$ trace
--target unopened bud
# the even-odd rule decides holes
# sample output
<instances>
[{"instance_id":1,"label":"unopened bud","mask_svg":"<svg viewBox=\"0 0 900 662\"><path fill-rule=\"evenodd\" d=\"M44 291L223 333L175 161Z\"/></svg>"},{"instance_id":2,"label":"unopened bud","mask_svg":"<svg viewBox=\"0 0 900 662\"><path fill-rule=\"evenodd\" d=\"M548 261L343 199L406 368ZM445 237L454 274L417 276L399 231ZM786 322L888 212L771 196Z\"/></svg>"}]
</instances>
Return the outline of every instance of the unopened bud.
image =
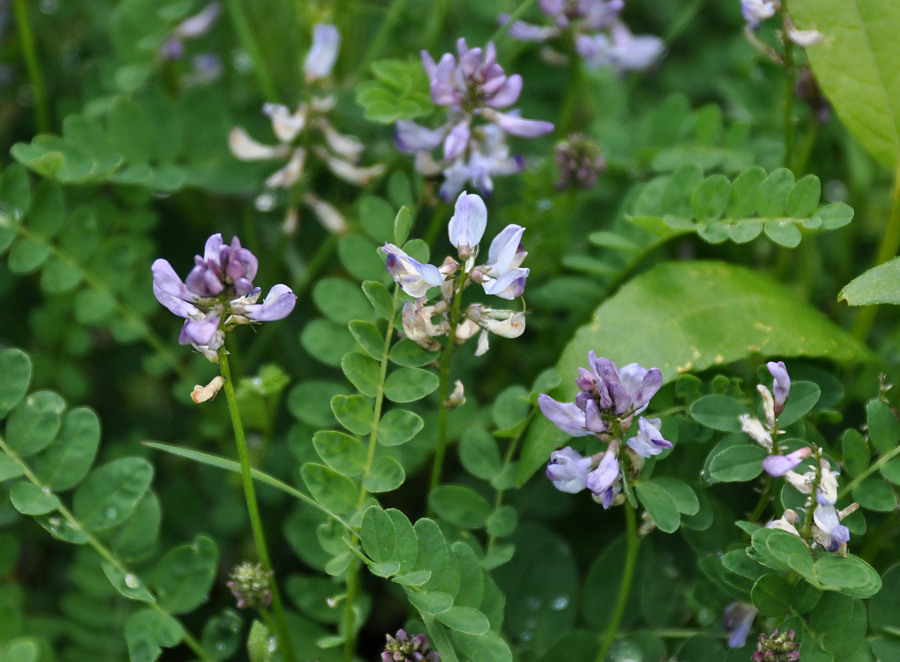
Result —
<instances>
[{"instance_id":1,"label":"unopened bud","mask_svg":"<svg viewBox=\"0 0 900 662\"><path fill-rule=\"evenodd\" d=\"M196 384L191 394L192 400L196 403L200 403L205 402L213 398L221 388L225 381L223 377L220 375L213 378L206 386Z\"/></svg>"},{"instance_id":2,"label":"unopened bud","mask_svg":"<svg viewBox=\"0 0 900 662\"><path fill-rule=\"evenodd\" d=\"M463 383L459 380L456 380L453 391L444 403L445 408L450 411L460 406L464 405L466 401L465 396Z\"/></svg>"}]
</instances>

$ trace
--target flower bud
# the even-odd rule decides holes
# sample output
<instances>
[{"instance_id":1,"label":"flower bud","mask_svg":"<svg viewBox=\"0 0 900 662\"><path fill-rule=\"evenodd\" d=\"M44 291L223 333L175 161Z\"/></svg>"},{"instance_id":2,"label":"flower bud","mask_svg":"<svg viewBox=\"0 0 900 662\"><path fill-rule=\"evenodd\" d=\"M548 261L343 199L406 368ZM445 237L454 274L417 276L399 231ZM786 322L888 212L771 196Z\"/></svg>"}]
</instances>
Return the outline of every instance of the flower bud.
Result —
<instances>
[{"instance_id":1,"label":"flower bud","mask_svg":"<svg viewBox=\"0 0 900 662\"><path fill-rule=\"evenodd\" d=\"M265 571L261 563L243 562L235 567L229 577L230 581L225 584L231 591L237 601L237 607L241 609L248 607L259 608L267 607L271 603L272 595L269 586L269 580L272 575L272 571Z\"/></svg>"},{"instance_id":2,"label":"flower bud","mask_svg":"<svg viewBox=\"0 0 900 662\"><path fill-rule=\"evenodd\" d=\"M199 384L195 386L191 394L192 400L196 403L200 403L205 402L213 398L221 388L225 381L223 377L220 375L215 377L205 386Z\"/></svg>"}]
</instances>

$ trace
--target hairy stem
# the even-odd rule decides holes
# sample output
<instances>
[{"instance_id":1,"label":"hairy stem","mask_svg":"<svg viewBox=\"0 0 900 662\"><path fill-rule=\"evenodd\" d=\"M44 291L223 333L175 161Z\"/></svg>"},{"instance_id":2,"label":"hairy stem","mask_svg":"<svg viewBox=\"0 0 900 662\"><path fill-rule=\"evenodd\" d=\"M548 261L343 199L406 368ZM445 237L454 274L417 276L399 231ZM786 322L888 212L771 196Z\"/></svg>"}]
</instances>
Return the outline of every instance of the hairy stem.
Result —
<instances>
[{"instance_id":1,"label":"hairy stem","mask_svg":"<svg viewBox=\"0 0 900 662\"><path fill-rule=\"evenodd\" d=\"M612 618L602 640L600 650L596 658L596 662L604 662L622 621L630 592L636 566L640 544L640 540L637 534L636 517L635 509L627 500L623 505L625 511L627 531L627 549L625 563L622 571L620 588Z\"/></svg>"},{"instance_id":2,"label":"hairy stem","mask_svg":"<svg viewBox=\"0 0 900 662\"><path fill-rule=\"evenodd\" d=\"M234 431L241 471L241 477L257 555L265 571L269 572L273 571L266 544L253 481L246 438L238 407L227 351L224 346L218 349L218 357L221 374L225 381L223 386ZM278 640L283 659L290 662L294 661L294 656L281 598L274 576L272 573L268 581L272 596L272 605L279 632Z\"/></svg>"}]
</instances>

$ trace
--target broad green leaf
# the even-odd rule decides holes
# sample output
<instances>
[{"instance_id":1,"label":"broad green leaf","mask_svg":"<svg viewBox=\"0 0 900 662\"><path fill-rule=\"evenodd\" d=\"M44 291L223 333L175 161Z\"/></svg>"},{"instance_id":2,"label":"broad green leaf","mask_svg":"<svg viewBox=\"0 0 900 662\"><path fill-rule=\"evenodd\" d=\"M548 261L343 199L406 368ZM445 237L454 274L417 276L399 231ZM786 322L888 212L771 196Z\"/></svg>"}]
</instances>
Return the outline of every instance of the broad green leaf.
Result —
<instances>
[{"instance_id":1,"label":"broad green leaf","mask_svg":"<svg viewBox=\"0 0 900 662\"><path fill-rule=\"evenodd\" d=\"M436 615L437 620L438 620L451 629L470 634L476 635L480 635L485 633L489 630L490 624L486 616L481 612L470 607L454 606L447 610Z\"/></svg>"},{"instance_id":2,"label":"broad green leaf","mask_svg":"<svg viewBox=\"0 0 900 662\"><path fill-rule=\"evenodd\" d=\"M317 307L328 318L339 324L347 325L351 321L356 319L367 320L371 319L373 315L371 307L357 285L348 280L330 277L319 280L313 289L312 295Z\"/></svg>"},{"instance_id":3,"label":"broad green leaf","mask_svg":"<svg viewBox=\"0 0 900 662\"><path fill-rule=\"evenodd\" d=\"M875 632L879 632L884 628L900 628L900 603L897 599L898 591L900 591L900 565L895 564L886 570L882 576L883 589L871 598L869 609L869 621L871 629Z\"/></svg>"},{"instance_id":4,"label":"broad green leaf","mask_svg":"<svg viewBox=\"0 0 900 662\"><path fill-rule=\"evenodd\" d=\"M513 427L528 415L532 408L532 404L528 401L529 391L521 386L512 386L503 390L497 397L491 409L492 418L498 430L505 430Z\"/></svg>"},{"instance_id":5,"label":"broad green leaf","mask_svg":"<svg viewBox=\"0 0 900 662\"><path fill-rule=\"evenodd\" d=\"M847 2L843 0L791 0L790 11L793 19L799 29L815 29L823 34L823 40L804 50L817 81L844 124L874 157L891 168L897 165L900 148L900 64L900 48L894 27L900 23L900 4L889 0L869 0L865 2Z\"/></svg>"},{"instance_id":6,"label":"broad green leaf","mask_svg":"<svg viewBox=\"0 0 900 662\"><path fill-rule=\"evenodd\" d=\"M437 360L439 353L426 350L410 339L404 338L397 342L391 349L389 353L389 357L391 361L401 366L410 367L418 367L426 365Z\"/></svg>"},{"instance_id":7,"label":"broad green leaf","mask_svg":"<svg viewBox=\"0 0 900 662\"><path fill-rule=\"evenodd\" d=\"M689 516L697 514L700 509L700 504L696 494L692 488L686 483L676 478L668 477L657 477L652 479L652 483L664 489L673 500L677 507L679 512Z\"/></svg>"},{"instance_id":8,"label":"broad green leaf","mask_svg":"<svg viewBox=\"0 0 900 662\"><path fill-rule=\"evenodd\" d=\"M342 474L351 477L361 474L364 470L367 458L367 451L361 442L355 438L338 431L319 431L313 437L313 443L317 453L328 466Z\"/></svg>"},{"instance_id":9,"label":"broad green leaf","mask_svg":"<svg viewBox=\"0 0 900 662\"><path fill-rule=\"evenodd\" d=\"M61 416L65 408L65 401L57 394L50 391L39 391L28 396L15 407L9 417L6 429L6 440L10 448L21 456L29 456L38 453L50 444L59 430L62 422Z\"/></svg>"},{"instance_id":10,"label":"broad green leaf","mask_svg":"<svg viewBox=\"0 0 900 662\"><path fill-rule=\"evenodd\" d=\"M838 299L847 301L848 305L855 306L881 304L900 304L900 256L866 271L846 285L839 294Z\"/></svg>"},{"instance_id":11,"label":"broad green leaf","mask_svg":"<svg viewBox=\"0 0 900 662\"><path fill-rule=\"evenodd\" d=\"M405 472L402 466L397 460L392 457L386 456L375 458L363 482L364 488L370 492L379 493L391 491L396 489L401 486L405 479Z\"/></svg>"},{"instance_id":12,"label":"broad green leaf","mask_svg":"<svg viewBox=\"0 0 900 662\"><path fill-rule=\"evenodd\" d=\"M410 210L407 206L402 206L399 210L394 221L394 241L395 245L403 245L407 240L412 224L412 218ZM392 175L392 182L394 181Z\"/></svg>"},{"instance_id":13,"label":"broad green leaf","mask_svg":"<svg viewBox=\"0 0 900 662\"><path fill-rule=\"evenodd\" d=\"M741 218L753 215L757 208L757 194L759 186L766 177L766 173L764 169L758 166L753 166L739 175L732 184L729 204L726 211L727 215L732 218Z\"/></svg>"},{"instance_id":14,"label":"broad green leaf","mask_svg":"<svg viewBox=\"0 0 900 662\"><path fill-rule=\"evenodd\" d=\"M365 281L362 285L363 292L377 315L383 319L390 320L394 318L394 307L393 298L384 285L376 281Z\"/></svg>"},{"instance_id":15,"label":"broad green leaf","mask_svg":"<svg viewBox=\"0 0 900 662\"><path fill-rule=\"evenodd\" d=\"M317 428L330 427L335 424L335 416L332 410L332 400L346 398L350 390L344 383L330 382L314 380L302 382L293 387L288 393L286 405L291 414L302 422Z\"/></svg>"},{"instance_id":16,"label":"broad green leaf","mask_svg":"<svg viewBox=\"0 0 900 662\"><path fill-rule=\"evenodd\" d=\"M440 485L433 489L429 496L429 506L437 515L462 528L479 528L484 527L492 509L490 503L482 496L470 488L458 485Z\"/></svg>"},{"instance_id":17,"label":"broad green leaf","mask_svg":"<svg viewBox=\"0 0 900 662\"><path fill-rule=\"evenodd\" d=\"M816 383L796 380L791 383L790 393L784 408L778 419L779 426L783 429L799 420L815 407L821 396L821 389Z\"/></svg>"},{"instance_id":18,"label":"broad green leaf","mask_svg":"<svg viewBox=\"0 0 900 662\"><path fill-rule=\"evenodd\" d=\"M480 427L469 427L463 434L459 444L459 452L460 460L466 470L473 475L486 480L490 480L502 470L502 461L500 451L496 441L488 431Z\"/></svg>"},{"instance_id":19,"label":"broad green leaf","mask_svg":"<svg viewBox=\"0 0 900 662\"><path fill-rule=\"evenodd\" d=\"M486 575L479 560L471 546L459 540L450 547L457 559L460 572L460 588L454 599L454 606L480 608L485 599Z\"/></svg>"},{"instance_id":20,"label":"broad green leaf","mask_svg":"<svg viewBox=\"0 0 900 662\"><path fill-rule=\"evenodd\" d=\"M151 603L155 602L155 598L141 578L137 575L111 563L102 559L101 564L103 571L115 589L124 596L132 600L137 600Z\"/></svg>"},{"instance_id":21,"label":"broad green leaf","mask_svg":"<svg viewBox=\"0 0 900 662\"><path fill-rule=\"evenodd\" d=\"M849 428L844 434L842 438L842 460L847 473L852 476L857 476L867 469L871 458L871 453L864 437L857 431ZM888 475L884 473L884 466L881 471L886 477Z\"/></svg>"},{"instance_id":22,"label":"broad green leaf","mask_svg":"<svg viewBox=\"0 0 900 662\"><path fill-rule=\"evenodd\" d=\"M381 386L381 371L379 363L366 354L354 350L343 357L341 363L341 369L349 381L365 396L374 397L379 393Z\"/></svg>"},{"instance_id":23,"label":"broad green leaf","mask_svg":"<svg viewBox=\"0 0 900 662\"><path fill-rule=\"evenodd\" d=\"M703 179L703 172L700 166L694 163L687 163L674 171L665 186L662 197L662 208L666 213L678 218L690 219L692 215L691 208L691 196Z\"/></svg>"},{"instance_id":24,"label":"broad green leaf","mask_svg":"<svg viewBox=\"0 0 900 662\"><path fill-rule=\"evenodd\" d=\"M40 662L44 658L41 653L45 645L38 638L21 636L3 643L5 644L0 650L0 662Z\"/></svg>"},{"instance_id":25,"label":"broad green leaf","mask_svg":"<svg viewBox=\"0 0 900 662\"><path fill-rule=\"evenodd\" d=\"M180 623L171 616L149 608L145 608L131 614L125 624L124 632L131 662L154 662L159 659L162 654L162 647L173 647L181 642L184 632Z\"/></svg>"},{"instance_id":26,"label":"broad green leaf","mask_svg":"<svg viewBox=\"0 0 900 662\"><path fill-rule=\"evenodd\" d=\"M860 507L870 510L884 512L892 512L896 507L898 502L896 493L891 485L877 478L868 478L855 486L852 492L853 500L859 503Z\"/></svg>"},{"instance_id":27,"label":"broad green leaf","mask_svg":"<svg viewBox=\"0 0 900 662\"><path fill-rule=\"evenodd\" d=\"M88 531L97 531L107 529L122 523L130 517L138 503L150 486L154 472L153 467L146 459L135 457L124 457L99 467L90 473L85 481L74 494L73 510L76 517Z\"/></svg>"},{"instance_id":28,"label":"broad green leaf","mask_svg":"<svg viewBox=\"0 0 900 662\"><path fill-rule=\"evenodd\" d=\"M323 465L312 463L306 463L301 468L301 477L312 495L323 506L340 514L348 514L353 512L357 507L359 496L358 486L349 478Z\"/></svg>"},{"instance_id":29,"label":"broad green leaf","mask_svg":"<svg viewBox=\"0 0 900 662\"><path fill-rule=\"evenodd\" d=\"M414 570L431 570L432 576L422 588L430 592L439 591L448 594L451 598L456 595L459 588L460 574L456 557L452 552L437 524L432 519L422 518L416 521L413 527L417 540L418 550Z\"/></svg>"},{"instance_id":30,"label":"broad green leaf","mask_svg":"<svg viewBox=\"0 0 900 662\"><path fill-rule=\"evenodd\" d=\"M690 413L692 418L705 426L719 431L734 432L741 431L742 427L739 418L743 414L752 415L749 409L743 404L731 397L720 394L709 394L698 399L691 404Z\"/></svg>"},{"instance_id":31,"label":"broad green leaf","mask_svg":"<svg viewBox=\"0 0 900 662\"><path fill-rule=\"evenodd\" d=\"M378 255L376 245L369 238L356 234L346 234L338 241L338 253L341 263L352 276L360 281L379 278L385 275L386 271L383 260Z\"/></svg>"},{"instance_id":32,"label":"broad green leaf","mask_svg":"<svg viewBox=\"0 0 900 662\"><path fill-rule=\"evenodd\" d=\"M755 583L751 591L751 599L754 605L764 616L773 617L782 617L790 607L791 585L782 574L768 573L760 577Z\"/></svg>"},{"instance_id":33,"label":"broad green leaf","mask_svg":"<svg viewBox=\"0 0 900 662\"><path fill-rule=\"evenodd\" d=\"M339 366L344 355L355 348L354 339L344 326L328 319L314 319L308 323L300 335L300 342L309 355L326 365L335 367Z\"/></svg>"},{"instance_id":34,"label":"broad green leaf","mask_svg":"<svg viewBox=\"0 0 900 662\"><path fill-rule=\"evenodd\" d=\"M14 507L23 514L32 516L43 515L57 509L60 503L58 497L50 491L45 491L35 484L25 481L19 481L12 485L9 496Z\"/></svg>"},{"instance_id":35,"label":"broad green leaf","mask_svg":"<svg viewBox=\"0 0 900 662\"><path fill-rule=\"evenodd\" d=\"M95 458L101 437L100 422L96 414L88 408L80 407L68 411L63 418L61 433L34 461L34 470L41 482L54 490L61 491L74 487L86 476Z\"/></svg>"},{"instance_id":36,"label":"broad green leaf","mask_svg":"<svg viewBox=\"0 0 900 662\"><path fill-rule=\"evenodd\" d=\"M374 412L370 403L367 399L359 395L343 396L339 395L331 398L331 409L338 421L349 431L358 435L364 435L370 432L373 424Z\"/></svg>"},{"instance_id":37,"label":"broad green leaf","mask_svg":"<svg viewBox=\"0 0 900 662\"><path fill-rule=\"evenodd\" d=\"M385 340L383 335L373 323L360 320L354 320L349 325L350 332L367 354L376 360L381 360L384 354L384 348Z\"/></svg>"},{"instance_id":38,"label":"broad green leaf","mask_svg":"<svg viewBox=\"0 0 900 662\"><path fill-rule=\"evenodd\" d=\"M4 453L0 453L0 482L15 478L23 474L24 472L23 466L12 458Z\"/></svg>"},{"instance_id":39,"label":"broad green leaf","mask_svg":"<svg viewBox=\"0 0 900 662\"><path fill-rule=\"evenodd\" d=\"M757 191L757 211L762 218L774 219L784 216L788 196L794 187L795 182L793 173L786 168L780 168L773 171L761 182Z\"/></svg>"},{"instance_id":40,"label":"broad green leaf","mask_svg":"<svg viewBox=\"0 0 900 662\"><path fill-rule=\"evenodd\" d=\"M446 611L452 606L453 596L441 591L433 591L429 592L409 592L409 602L417 609L422 612L429 614L434 614Z\"/></svg>"},{"instance_id":41,"label":"broad green leaf","mask_svg":"<svg viewBox=\"0 0 900 662\"><path fill-rule=\"evenodd\" d=\"M726 448L710 457L708 471L710 478L718 482L741 482L751 480L757 477L763 470L761 462L766 456L766 451L760 446L750 443L746 443Z\"/></svg>"},{"instance_id":42,"label":"broad green leaf","mask_svg":"<svg viewBox=\"0 0 900 662\"><path fill-rule=\"evenodd\" d=\"M887 404L878 400L868 402L867 412L868 438L873 447L881 453L887 453L896 448L900 439L900 421Z\"/></svg>"},{"instance_id":43,"label":"broad green leaf","mask_svg":"<svg viewBox=\"0 0 900 662\"><path fill-rule=\"evenodd\" d=\"M391 518L380 506L372 505L364 513L360 529L360 538L364 550L369 557L377 563L388 561L396 556L397 535L395 527Z\"/></svg>"},{"instance_id":44,"label":"broad green leaf","mask_svg":"<svg viewBox=\"0 0 900 662\"><path fill-rule=\"evenodd\" d=\"M393 522L396 535L396 549L397 555L396 559L401 565L400 572L406 575L414 574L414 570L418 553L418 541L412 525L407 517L401 511L394 509L387 509L387 513ZM431 570L425 571L429 576L423 580L422 585L429 580L431 574Z\"/></svg>"},{"instance_id":45,"label":"broad green leaf","mask_svg":"<svg viewBox=\"0 0 900 662\"><path fill-rule=\"evenodd\" d=\"M642 366L660 368L667 383L683 372L701 370L756 355L787 357L792 356L814 356L840 360L857 360L869 355L868 350L851 336L779 284L758 272L717 262L664 263L630 281L595 311L592 322L579 330L564 351L557 369L561 375L576 375L578 366L584 365L589 349L621 365L638 361Z\"/></svg>"},{"instance_id":46,"label":"broad green leaf","mask_svg":"<svg viewBox=\"0 0 900 662\"><path fill-rule=\"evenodd\" d=\"M731 195L731 183L727 177L719 173L705 178L694 191L691 198L691 208L694 218L704 222L713 221L719 219L725 211Z\"/></svg>"},{"instance_id":47,"label":"broad green leaf","mask_svg":"<svg viewBox=\"0 0 900 662\"><path fill-rule=\"evenodd\" d=\"M4 375L0 383L0 419L4 418L18 403L27 392L31 377L31 362L27 354L18 349L12 348L0 351L0 374Z\"/></svg>"},{"instance_id":48,"label":"broad green leaf","mask_svg":"<svg viewBox=\"0 0 900 662\"><path fill-rule=\"evenodd\" d=\"M59 232L66 220L64 200L61 187L55 182L48 180L42 180L34 190L32 202L28 212L27 222L29 227L45 239L51 239Z\"/></svg>"},{"instance_id":49,"label":"broad green leaf","mask_svg":"<svg viewBox=\"0 0 900 662\"><path fill-rule=\"evenodd\" d=\"M392 241L395 212L394 208L385 200L379 197L369 196L361 201L359 207L359 216L361 225L367 234L380 246L387 241Z\"/></svg>"},{"instance_id":50,"label":"broad green leaf","mask_svg":"<svg viewBox=\"0 0 900 662\"><path fill-rule=\"evenodd\" d=\"M218 559L218 550L214 540L201 535L195 538L193 543L181 545L167 552L154 569L150 582L161 605L174 614L183 614L194 610L204 602L211 588L215 578Z\"/></svg>"},{"instance_id":51,"label":"broad green leaf","mask_svg":"<svg viewBox=\"0 0 900 662\"><path fill-rule=\"evenodd\" d=\"M518 523L518 516L515 508L509 505L503 505L492 513L487 521L487 530L489 535L496 537L505 537L511 535L515 529Z\"/></svg>"},{"instance_id":52,"label":"broad green leaf","mask_svg":"<svg viewBox=\"0 0 900 662\"><path fill-rule=\"evenodd\" d=\"M424 422L419 415L407 410L399 409L394 409L387 412L378 423L376 438L379 443L386 446L396 446L406 443L416 436L424 428Z\"/></svg>"},{"instance_id":53,"label":"broad green leaf","mask_svg":"<svg viewBox=\"0 0 900 662\"><path fill-rule=\"evenodd\" d=\"M452 638L458 650L463 651L463 661L468 662L513 662L514 658L508 644L501 636L494 632L488 632L482 635L475 635L457 630L451 630Z\"/></svg>"},{"instance_id":54,"label":"broad green leaf","mask_svg":"<svg viewBox=\"0 0 900 662\"><path fill-rule=\"evenodd\" d=\"M795 224L788 220L783 221L779 220L769 220L764 223L764 230L766 235L776 243L787 248L793 248L799 245L802 238L802 234Z\"/></svg>"},{"instance_id":55,"label":"broad green leaf","mask_svg":"<svg viewBox=\"0 0 900 662\"><path fill-rule=\"evenodd\" d=\"M659 529L670 534L677 530L680 524L680 516L676 503L666 490L652 482L639 482L635 489L638 498L650 517Z\"/></svg>"},{"instance_id":56,"label":"broad green leaf","mask_svg":"<svg viewBox=\"0 0 900 662\"><path fill-rule=\"evenodd\" d=\"M418 368L407 368L403 367L395 370L388 375L384 385L384 395L393 402L402 403L413 402L424 397L438 388L439 382L437 375L430 371Z\"/></svg>"},{"instance_id":57,"label":"broad green leaf","mask_svg":"<svg viewBox=\"0 0 900 662\"><path fill-rule=\"evenodd\" d=\"M816 209L818 205L821 193L821 184L819 178L811 174L803 177L795 184L788 196L786 203L786 216L794 218L805 218L811 215Z\"/></svg>"}]
</instances>

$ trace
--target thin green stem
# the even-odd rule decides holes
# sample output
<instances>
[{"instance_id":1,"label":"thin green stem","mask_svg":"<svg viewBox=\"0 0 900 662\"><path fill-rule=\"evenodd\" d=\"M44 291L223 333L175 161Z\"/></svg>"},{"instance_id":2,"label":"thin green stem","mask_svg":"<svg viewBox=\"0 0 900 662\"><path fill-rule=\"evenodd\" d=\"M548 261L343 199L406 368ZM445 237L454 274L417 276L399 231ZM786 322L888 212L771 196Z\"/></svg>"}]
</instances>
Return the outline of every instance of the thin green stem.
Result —
<instances>
[{"instance_id":1,"label":"thin green stem","mask_svg":"<svg viewBox=\"0 0 900 662\"><path fill-rule=\"evenodd\" d=\"M261 50L248 21L240 0L227 0L227 6L231 21L242 47L247 53L251 59L255 76L267 101L274 102L280 101L277 91L266 67Z\"/></svg>"},{"instance_id":2,"label":"thin green stem","mask_svg":"<svg viewBox=\"0 0 900 662\"><path fill-rule=\"evenodd\" d=\"M56 509L74 529L80 531L85 537L88 544L95 552L123 575L136 575L110 550L89 531L85 528L79 519L59 500ZM27 463L0 438L0 450L12 459L18 464L27 480L48 494L53 494L49 486L43 483L31 469ZM182 628L182 639L195 655L205 662L213 662L213 659L187 629ZM159 604L159 600L146 604L160 614L174 619L172 614Z\"/></svg>"},{"instance_id":3,"label":"thin green stem","mask_svg":"<svg viewBox=\"0 0 900 662\"><path fill-rule=\"evenodd\" d=\"M569 43L570 61L570 78L565 97L562 104L557 125L558 135L564 137L570 132L578 101L584 97L585 91L583 84L583 65L582 60L575 50L574 43Z\"/></svg>"},{"instance_id":4,"label":"thin green stem","mask_svg":"<svg viewBox=\"0 0 900 662\"><path fill-rule=\"evenodd\" d=\"M627 500L623 505L625 511L627 532L627 547L625 563L622 571L620 588L612 618L602 641L599 653L596 658L596 662L604 662L607 654L617 634L624 615L634 576L640 544L640 540L637 533L635 509Z\"/></svg>"},{"instance_id":5,"label":"thin green stem","mask_svg":"<svg viewBox=\"0 0 900 662\"><path fill-rule=\"evenodd\" d=\"M366 477L369 473L374 462L377 445L377 433L384 402L384 384L386 379L389 362L388 356L394 331L394 317L392 316L386 329L380 369L380 379L373 410L373 417L368 446L366 463L363 471L357 508L362 507L369 493L364 486ZM344 662L353 662L356 650L356 630L355 626L356 614L355 607L360 585L359 573L360 569L360 559L354 558L348 567L347 584L347 592L344 604ZM396 311L399 303L400 287L395 285L392 310ZM357 537L354 532L351 543L355 545Z\"/></svg>"},{"instance_id":6,"label":"thin green stem","mask_svg":"<svg viewBox=\"0 0 900 662\"><path fill-rule=\"evenodd\" d=\"M452 353L456 343L456 330L460 314L463 286L468 277L468 273L462 273L456 282L456 291L449 315L449 328L446 342L441 359L439 379L439 425L437 446L433 463L429 489L429 495L440 484L442 471L448 440L448 417L449 413L446 404L450 394L450 370ZM430 506L428 512L431 513Z\"/></svg>"},{"instance_id":7,"label":"thin green stem","mask_svg":"<svg viewBox=\"0 0 900 662\"><path fill-rule=\"evenodd\" d=\"M539 409L535 405L529 413L524 423L509 445L503 459L503 467L504 471L511 462L517 448L529 427L531 422ZM495 496L494 513L503 505L504 489L498 489ZM496 537L493 535L489 535L486 547L486 551L491 551L496 543Z\"/></svg>"},{"instance_id":8,"label":"thin green stem","mask_svg":"<svg viewBox=\"0 0 900 662\"><path fill-rule=\"evenodd\" d=\"M514 12L509 15L507 21L500 26L490 38L488 42L497 42L501 37L505 36L512 24L528 11L528 10L535 2L535 0L524 0Z\"/></svg>"},{"instance_id":9,"label":"thin green stem","mask_svg":"<svg viewBox=\"0 0 900 662\"><path fill-rule=\"evenodd\" d=\"M881 456L863 472L848 483L839 491L838 500L851 495L856 486L878 471L885 465L900 454L900 445L887 453Z\"/></svg>"},{"instance_id":10,"label":"thin green stem","mask_svg":"<svg viewBox=\"0 0 900 662\"><path fill-rule=\"evenodd\" d=\"M385 17L381 22L379 29L372 41L370 46L361 61L357 67L357 72L364 75L372 61L379 56L382 50L387 43L395 26L399 21L402 14L405 10L409 0L394 0L391 5Z\"/></svg>"},{"instance_id":11,"label":"thin green stem","mask_svg":"<svg viewBox=\"0 0 900 662\"><path fill-rule=\"evenodd\" d=\"M793 106L795 93L796 73L794 62L794 46L790 39L784 38L784 47L785 86L784 97L784 133L783 137L784 143L784 166L793 171L794 139L794 110ZM786 35L786 27L784 30Z\"/></svg>"},{"instance_id":12,"label":"thin green stem","mask_svg":"<svg viewBox=\"0 0 900 662\"><path fill-rule=\"evenodd\" d=\"M265 571L269 572L273 571L266 544L253 481L246 438L239 411L227 351L223 345L218 351L219 368L224 381L223 386L234 431L239 460L241 467L241 477L253 536L258 557ZM279 589L273 573L269 580L272 597L272 604L279 632L278 641L283 658L290 662L294 661L294 656Z\"/></svg>"},{"instance_id":13,"label":"thin green stem","mask_svg":"<svg viewBox=\"0 0 900 662\"><path fill-rule=\"evenodd\" d=\"M900 165L895 172L895 181L892 193L892 206L891 215L885 233L882 238L876 258L874 267L882 264L896 255L900 244ZM865 342L875 318L878 308L877 306L865 306L862 310L853 328L853 335L859 340Z\"/></svg>"},{"instance_id":14,"label":"thin green stem","mask_svg":"<svg viewBox=\"0 0 900 662\"><path fill-rule=\"evenodd\" d=\"M35 42L28 15L28 11L25 0L14 0L13 6L23 57L34 94L36 123L39 132L46 133L50 131L50 118L47 95L42 71L38 60Z\"/></svg>"}]
</instances>

